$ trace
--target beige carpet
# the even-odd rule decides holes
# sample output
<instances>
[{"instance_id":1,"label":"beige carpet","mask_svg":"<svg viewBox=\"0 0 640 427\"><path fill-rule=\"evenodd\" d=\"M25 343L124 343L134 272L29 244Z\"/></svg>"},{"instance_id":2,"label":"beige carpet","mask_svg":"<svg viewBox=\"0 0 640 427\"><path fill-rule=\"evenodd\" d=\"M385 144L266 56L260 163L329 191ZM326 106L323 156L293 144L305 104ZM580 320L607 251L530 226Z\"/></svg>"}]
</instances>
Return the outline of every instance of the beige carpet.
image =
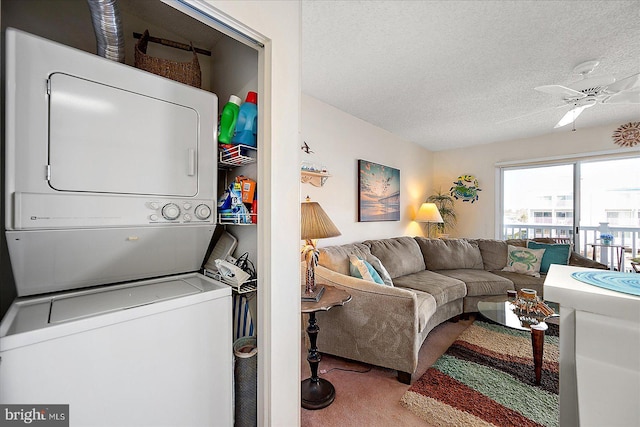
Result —
<instances>
[{"instance_id":1,"label":"beige carpet","mask_svg":"<svg viewBox=\"0 0 640 427\"><path fill-rule=\"evenodd\" d=\"M319 367L320 376L331 382L336 390L336 397L334 402L326 408L312 411L301 408L301 426L305 427L360 426L364 427L415 426L426 427L426 423L401 405L400 400L404 393L409 389L409 385L397 382L396 371L346 360L328 355L324 355ZM421 377L424 373L449 347L456 339L474 320L474 318L456 323L447 322L435 328L430 334L420 350L418 368L413 377L414 381ZM309 364L306 360L307 351L303 339L301 379L309 378L310 374ZM350 372L339 370L332 370L332 368L340 368L369 372L363 373ZM322 329L319 333L330 333Z\"/></svg>"}]
</instances>

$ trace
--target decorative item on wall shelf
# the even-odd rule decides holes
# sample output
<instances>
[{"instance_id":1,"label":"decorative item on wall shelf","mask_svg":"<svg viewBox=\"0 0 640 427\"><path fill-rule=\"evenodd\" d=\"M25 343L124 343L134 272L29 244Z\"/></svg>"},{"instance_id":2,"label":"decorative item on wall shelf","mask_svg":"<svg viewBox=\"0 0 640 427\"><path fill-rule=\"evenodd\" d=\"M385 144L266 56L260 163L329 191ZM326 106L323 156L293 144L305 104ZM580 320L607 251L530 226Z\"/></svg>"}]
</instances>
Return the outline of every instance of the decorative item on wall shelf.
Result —
<instances>
[{"instance_id":1,"label":"decorative item on wall shelf","mask_svg":"<svg viewBox=\"0 0 640 427\"><path fill-rule=\"evenodd\" d=\"M615 130L612 136L614 143L623 147L632 147L640 143L640 122L630 122L625 124L624 124Z\"/></svg>"},{"instance_id":2,"label":"decorative item on wall shelf","mask_svg":"<svg viewBox=\"0 0 640 427\"><path fill-rule=\"evenodd\" d=\"M324 185L328 177L332 176L327 173L327 169L324 165L320 166L314 163L303 161L301 168L301 183L309 183L317 187L320 187Z\"/></svg>"},{"instance_id":3,"label":"decorative item on wall shelf","mask_svg":"<svg viewBox=\"0 0 640 427\"><path fill-rule=\"evenodd\" d=\"M425 202L434 203L437 207L442 219L442 223L429 224L429 226L435 228L437 233L436 237L448 237L446 233L455 227L457 218L454 207L454 201L453 197L445 193L444 194L440 188L436 193L429 196ZM431 231L429 228L428 232L429 236Z\"/></svg>"},{"instance_id":4,"label":"decorative item on wall shelf","mask_svg":"<svg viewBox=\"0 0 640 427\"><path fill-rule=\"evenodd\" d=\"M478 192L481 191L478 181L475 176L471 175L460 175L455 182L454 180L454 185L450 189L450 193L456 200L461 198L463 202L469 202L474 203L478 198Z\"/></svg>"},{"instance_id":5,"label":"decorative item on wall shelf","mask_svg":"<svg viewBox=\"0 0 640 427\"><path fill-rule=\"evenodd\" d=\"M400 171L397 169L363 160L358 160L359 173L358 174L358 222L385 221L400 221Z\"/></svg>"}]
</instances>

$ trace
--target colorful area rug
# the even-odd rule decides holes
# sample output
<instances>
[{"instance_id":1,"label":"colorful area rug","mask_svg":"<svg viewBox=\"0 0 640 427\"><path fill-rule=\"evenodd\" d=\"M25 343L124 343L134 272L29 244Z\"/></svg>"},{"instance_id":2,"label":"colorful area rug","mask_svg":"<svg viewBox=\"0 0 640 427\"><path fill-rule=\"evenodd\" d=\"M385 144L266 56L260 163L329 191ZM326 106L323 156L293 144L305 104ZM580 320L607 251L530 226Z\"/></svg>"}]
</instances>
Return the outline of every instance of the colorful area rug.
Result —
<instances>
[{"instance_id":1,"label":"colorful area rug","mask_svg":"<svg viewBox=\"0 0 640 427\"><path fill-rule=\"evenodd\" d=\"M546 331L541 385L536 387L530 333L476 320L470 327L465 330L451 346L402 397L401 404L433 426L516 426L520 427L535 426L558 426L558 391L559 327L551 323Z\"/></svg>"}]
</instances>

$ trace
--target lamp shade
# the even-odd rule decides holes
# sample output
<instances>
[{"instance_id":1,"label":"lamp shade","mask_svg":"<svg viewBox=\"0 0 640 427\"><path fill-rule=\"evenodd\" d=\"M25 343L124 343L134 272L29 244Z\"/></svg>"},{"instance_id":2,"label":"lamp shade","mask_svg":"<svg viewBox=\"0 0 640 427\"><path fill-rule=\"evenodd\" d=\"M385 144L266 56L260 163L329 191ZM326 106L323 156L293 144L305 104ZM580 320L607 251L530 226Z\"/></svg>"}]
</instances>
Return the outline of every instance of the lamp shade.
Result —
<instances>
[{"instance_id":1,"label":"lamp shade","mask_svg":"<svg viewBox=\"0 0 640 427\"><path fill-rule=\"evenodd\" d=\"M309 198L307 197L306 201L301 203L301 239L306 240L333 237L341 235L341 233L322 208L317 202L311 202Z\"/></svg>"},{"instance_id":2,"label":"lamp shade","mask_svg":"<svg viewBox=\"0 0 640 427\"><path fill-rule=\"evenodd\" d=\"M416 216L415 221L419 222L436 223L442 223L444 222L440 213L435 203L423 203L420 208Z\"/></svg>"}]
</instances>

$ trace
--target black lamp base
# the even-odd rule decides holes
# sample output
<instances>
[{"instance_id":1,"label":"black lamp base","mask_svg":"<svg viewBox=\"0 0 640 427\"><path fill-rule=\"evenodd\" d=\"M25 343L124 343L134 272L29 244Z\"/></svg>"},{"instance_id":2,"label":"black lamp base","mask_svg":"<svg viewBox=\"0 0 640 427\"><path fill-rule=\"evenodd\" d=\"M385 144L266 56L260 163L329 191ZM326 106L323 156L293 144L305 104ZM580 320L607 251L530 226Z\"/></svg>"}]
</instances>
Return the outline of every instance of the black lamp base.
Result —
<instances>
[{"instance_id":1,"label":"black lamp base","mask_svg":"<svg viewBox=\"0 0 640 427\"><path fill-rule=\"evenodd\" d=\"M330 405L335 400L335 387L328 381L321 378L309 378L301 382L301 393L302 407L306 409L315 410L324 408Z\"/></svg>"}]
</instances>

